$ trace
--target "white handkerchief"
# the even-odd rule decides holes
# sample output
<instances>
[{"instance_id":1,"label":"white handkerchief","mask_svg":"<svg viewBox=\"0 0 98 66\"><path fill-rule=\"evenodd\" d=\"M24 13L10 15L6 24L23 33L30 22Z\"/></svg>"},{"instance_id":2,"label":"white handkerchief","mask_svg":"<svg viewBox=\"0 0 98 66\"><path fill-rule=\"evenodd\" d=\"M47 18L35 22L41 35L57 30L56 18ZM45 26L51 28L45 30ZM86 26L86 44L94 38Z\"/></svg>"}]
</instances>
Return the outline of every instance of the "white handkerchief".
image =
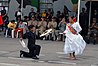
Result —
<instances>
[{"instance_id":1,"label":"white handkerchief","mask_svg":"<svg viewBox=\"0 0 98 66\"><path fill-rule=\"evenodd\" d=\"M25 48L26 48L26 45L24 41L23 40L19 40L20 44Z\"/></svg>"},{"instance_id":2,"label":"white handkerchief","mask_svg":"<svg viewBox=\"0 0 98 66\"><path fill-rule=\"evenodd\" d=\"M42 34L39 36L42 37L48 35L50 35L48 34L52 32L52 29L49 29L47 30Z\"/></svg>"}]
</instances>

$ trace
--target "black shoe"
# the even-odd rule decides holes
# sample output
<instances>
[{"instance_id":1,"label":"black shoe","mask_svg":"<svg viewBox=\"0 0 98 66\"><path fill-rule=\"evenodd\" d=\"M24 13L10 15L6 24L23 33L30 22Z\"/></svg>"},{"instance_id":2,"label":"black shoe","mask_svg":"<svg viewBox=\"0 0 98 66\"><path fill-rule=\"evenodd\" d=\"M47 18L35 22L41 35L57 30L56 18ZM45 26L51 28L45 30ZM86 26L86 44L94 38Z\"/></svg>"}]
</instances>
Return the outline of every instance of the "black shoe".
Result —
<instances>
[{"instance_id":1,"label":"black shoe","mask_svg":"<svg viewBox=\"0 0 98 66\"><path fill-rule=\"evenodd\" d=\"M96 40L94 40L93 43L94 46L96 44Z\"/></svg>"},{"instance_id":2,"label":"black shoe","mask_svg":"<svg viewBox=\"0 0 98 66\"><path fill-rule=\"evenodd\" d=\"M87 44L90 44L90 42L91 41L87 40Z\"/></svg>"},{"instance_id":3,"label":"black shoe","mask_svg":"<svg viewBox=\"0 0 98 66\"><path fill-rule=\"evenodd\" d=\"M21 51L20 49L20 59L22 57L23 53L22 49Z\"/></svg>"},{"instance_id":4,"label":"black shoe","mask_svg":"<svg viewBox=\"0 0 98 66\"><path fill-rule=\"evenodd\" d=\"M40 59L36 56L34 57L31 58L33 59Z\"/></svg>"}]
</instances>

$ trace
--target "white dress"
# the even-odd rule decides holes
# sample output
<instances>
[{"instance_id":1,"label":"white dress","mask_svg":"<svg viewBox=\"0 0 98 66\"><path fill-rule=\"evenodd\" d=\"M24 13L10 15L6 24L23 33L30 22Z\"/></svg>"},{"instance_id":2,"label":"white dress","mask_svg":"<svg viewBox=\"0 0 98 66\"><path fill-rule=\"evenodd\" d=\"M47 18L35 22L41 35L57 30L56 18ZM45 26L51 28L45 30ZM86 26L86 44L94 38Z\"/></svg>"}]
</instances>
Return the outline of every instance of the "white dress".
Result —
<instances>
[{"instance_id":1,"label":"white dress","mask_svg":"<svg viewBox=\"0 0 98 66\"><path fill-rule=\"evenodd\" d=\"M71 25L77 32L78 35L74 34L71 32L70 31L68 27L69 26L66 26L66 30L64 32L66 36L65 41L64 50L65 54L67 54L75 52L75 55L79 55L82 54L84 49L85 49L86 43L83 39L81 35L79 33L82 29L79 24L80 23L76 22L75 23Z\"/></svg>"}]
</instances>

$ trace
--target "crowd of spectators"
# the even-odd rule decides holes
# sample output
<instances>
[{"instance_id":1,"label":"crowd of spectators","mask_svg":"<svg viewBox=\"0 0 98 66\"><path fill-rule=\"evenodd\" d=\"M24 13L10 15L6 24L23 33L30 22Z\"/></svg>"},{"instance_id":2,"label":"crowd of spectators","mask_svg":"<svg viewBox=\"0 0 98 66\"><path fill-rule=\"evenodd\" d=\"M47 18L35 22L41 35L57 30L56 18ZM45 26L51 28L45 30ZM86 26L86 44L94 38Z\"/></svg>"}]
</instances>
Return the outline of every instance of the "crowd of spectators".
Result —
<instances>
[{"instance_id":1,"label":"crowd of spectators","mask_svg":"<svg viewBox=\"0 0 98 66\"><path fill-rule=\"evenodd\" d=\"M53 16L53 11L52 13L51 9L47 10L48 11L44 10L41 14L39 11L35 12L34 11L33 7L32 9L31 7L31 11L28 15L24 16L24 18L21 17L22 13L20 9L17 11L15 13L16 20L9 20L9 16L8 18L5 8L3 8L2 12L1 10L1 15L3 18L4 23L5 24L1 25L2 29L3 32L4 30L4 34L5 36L7 31L7 35L11 37L12 37L12 30L14 30L14 37L17 37L17 33L19 33L19 37L22 38L22 35L27 32L28 32L28 28L26 28L30 25L34 25L36 28L36 38L38 39L45 40L43 39L48 40L59 40L64 41L64 37L66 37L62 34L65 29L66 29L66 24L64 23L68 22L68 17L69 15L67 10L65 9L64 8L64 13L62 13L59 11L58 10L56 16ZM85 9L86 8L82 8L82 12L80 14L80 24L82 28L81 36L82 35L84 37L88 35L88 30L90 26L88 24L88 14ZM47 30L49 29L52 29L52 32L47 36L41 37L39 36ZM96 19L97 18L97 14L96 16L97 13L94 13L93 17L91 17ZM93 24L92 22L91 24ZM75 20L76 22L76 19ZM97 20L96 21L97 23ZM98 30L97 31L98 33Z\"/></svg>"},{"instance_id":2,"label":"crowd of spectators","mask_svg":"<svg viewBox=\"0 0 98 66\"><path fill-rule=\"evenodd\" d=\"M3 32L4 30L4 35L6 35L6 32L8 37L12 37L12 30L14 30L14 36L16 39L18 31L19 33L19 37L22 38L22 35L27 32L28 32L28 28L26 28L30 25L34 25L36 28L36 38L39 39L44 40L42 39L49 40L62 40L60 39L64 36L63 35L59 33L63 33L64 29L65 31L66 26L67 25L63 23L67 22L67 18L64 17L67 16L63 14L59 11L58 10L56 16L53 16L53 12L49 9L48 11L45 10L41 13L38 12L40 11L34 12L34 10L35 9L31 8L31 12L27 15L23 17L25 18L22 18L22 13L20 9L17 11L15 13L16 20L9 20L9 19L8 15L7 15L5 8L3 10L5 10L5 11L2 12L4 13L0 15L3 17L4 24L1 26L2 30ZM41 34L47 30L49 29L52 29L51 35L50 33L49 36L40 37Z\"/></svg>"}]
</instances>

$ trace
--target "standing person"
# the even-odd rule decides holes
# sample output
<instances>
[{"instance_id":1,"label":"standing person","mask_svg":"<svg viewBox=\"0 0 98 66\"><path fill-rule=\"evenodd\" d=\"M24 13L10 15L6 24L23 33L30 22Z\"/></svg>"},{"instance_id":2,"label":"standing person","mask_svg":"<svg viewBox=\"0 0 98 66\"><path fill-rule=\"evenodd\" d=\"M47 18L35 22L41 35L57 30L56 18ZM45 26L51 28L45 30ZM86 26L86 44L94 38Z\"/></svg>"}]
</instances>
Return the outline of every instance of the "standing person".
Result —
<instances>
[{"instance_id":1,"label":"standing person","mask_svg":"<svg viewBox=\"0 0 98 66\"><path fill-rule=\"evenodd\" d=\"M7 26L9 23L9 17L6 17L5 21L4 19L4 28L5 26L4 34L5 36L6 31L8 28L8 26Z\"/></svg>"},{"instance_id":2,"label":"standing person","mask_svg":"<svg viewBox=\"0 0 98 66\"><path fill-rule=\"evenodd\" d=\"M51 10L52 9L48 9L47 17L48 21L51 21L53 16L53 14Z\"/></svg>"},{"instance_id":3,"label":"standing person","mask_svg":"<svg viewBox=\"0 0 98 66\"><path fill-rule=\"evenodd\" d=\"M3 21L1 14L0 17L0 28L2 28L3 31L3 27L2 27L4 22ZM0 30L0 31L1 31L2 30Z\"/></svg>"},{"instance_id":4,"label":"standing person","mask_svg":"<svg viewBox=\"0 0 98 66\"><path fill-rule=\"evenodd\" d=\"M29 50L29 52L26 52L21 50L20 53L20 58L23 54L23 57L26 57L34 59L40 59L36 56L39 56L40 51L41 47L42 46L38 45L35 44L36 40L36 36L35 31L36 31L34 25L31 25L29 27L28 26L29 32L25 33L23 36L23 38L27 38L28 40L28 46L27 46Z\"/></svg>"},{"instance_id":5,"label":"standing person","mask_svg":"<svg viewBox=\"0 0 98 66\"><path fill-rule=\"evenodd\" d=\"M1 15L3 19L3 21L6 19L7 15L5 7L4 6L2 11L1 9Z\"/></svg>"},{"instance_id":6,"label":"standing person","mask_svg":"<svg viewBox=\"0 0 98 66\"><path fill-rule=\"evenodd\" d=\"M95 18L97 23L98 23L98 14L97 10L94 10L93 15L92 13L92 18L91 18L93 22L93 18Z\"/></svg>"},{"instance_id":7,"label":"standing person","mask_svg":"<svg viewBox=\"0 0 98 66\"><path fill-rule=\"evenodd\" d=\"M33 18L31 17L35 17L36 13L34 12L34 8L31 8L31 12L28 14L30 15L28 15L30 20Z\"/></svg>"},{"instance_id":8,"label":"standing person","mask_svg":"<svg viewBox=\"0 0 98 66\"><path fill-rule=\"evenodd\" d=\"M39 11L37 11L35 17L37 21L40 21L41 20L41 16Z\"/></svg>"},{"instance_id":9,"label":"standing person","mask_svg":"<svg viewBox=\"0 0 98 66\"><path fill-rule=\"evenodd\" d=\"M7 16L8 18L5 7L4 6L2 11L1 9L1 14L3 21L3 23L6 18ZM1 26L2 28L2 32L4 29L4 24L2 24Z\"/></svg>"},{"instance_id":10,"label":"standing person","mask_svg":"<svg viewBox=\"0 0 98 66\"><path fill-rule=\"evenodd\" d=\"M19 17L20 19L22 14L20 7L15 13L16 20L17 22Z\"/></svg>"},{"instance_id":11,"label":"standing person","mask_svg":"<svg viewBox=\"0 0 98 66\"><path fill-rule=\"evenodd\" d=\"M88 15L85 9L86 8L82 8L82 12L80 14L80 25L82 28L81 34L83 37L84 39L86 37L88 30Z\"/></svg>"},{"instance_id":12,"label":"standing person","mask_svg":"<svg viewBox=\"0 0 98 66\"><path fill-rule=\"evenodd\" d=\"M82 37L82 36L78 33L82 30L78 22L74 22L72 18L70 16L69 18L69 22L71 23L66 24L66 31L65 29L64 33L66 36L64 50L65 54L69 54L69 58L72 60L75 60L76 59L76 55L82 54L82 53L85 48L86 44Z\"/></svg>"},{"instance_id":13,"label":"standing person","mask_svg":"<svg viewBox=\"0 0 98 66\"><path fill-rule=\"evenodd\" d=\"M57 19L56 18L57 24L58 25L59 23L62 19L62 15L60 11L57 11L56 17ZM58 27L56 28L59 29Z\"/></svg>"}]
</instances>

